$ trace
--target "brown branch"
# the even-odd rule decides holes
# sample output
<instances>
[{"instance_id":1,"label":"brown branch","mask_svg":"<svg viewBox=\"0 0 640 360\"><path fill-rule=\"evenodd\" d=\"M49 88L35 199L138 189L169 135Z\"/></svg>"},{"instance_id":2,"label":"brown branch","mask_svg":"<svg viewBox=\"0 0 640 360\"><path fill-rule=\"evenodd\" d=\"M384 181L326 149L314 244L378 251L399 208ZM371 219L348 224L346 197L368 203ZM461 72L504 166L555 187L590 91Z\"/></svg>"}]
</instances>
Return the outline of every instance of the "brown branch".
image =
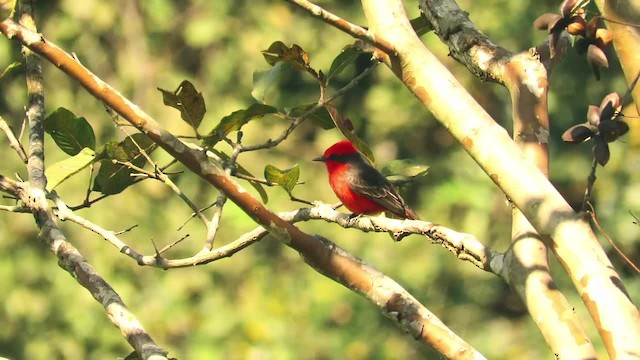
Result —
<instances>
[{"instance_id":1,"label":"brown branch","mask_svg":"<svg viewBox=\"0 0 640 360\"><path fill-rule=\"evenodd\" d=\"M377 37L365 28L355 24L351 23L344 19L330 12L315 4L306 0L284 0L290 3L294 4L306 11L311 15L340 30L356 38L364 41L378 48L388 54L394 54L395 50L393 44L388 42L383 39Z\"/></svg>"},{"instance_id":2,"label":"brown branch","mask_svg":"<svg viewBox=\"0 0 640 360\"><path fill-rule=\"evenodd\" d=\"M378 306L403 330L447 355L472 354L479 358L478 352L444 326L421 305L394 283L381 279L380 274L366 267L347 253L335 251L320 238L306 233L277 216L238 184L219 167L212 163L204 153L193 150L159 125L156 121L134 104L75 60L67 53L41 36L28 30L8 18L0 23L0 31L8 37L19 41L48 60L78 82L91 94L105 103L121 116L148 136L172 156L181 162L188 168L224 193L255 221L266 228L270 234L300 253L309 265L326 276L361 294Z\"/></svg>"},{"instance_id":3,"label":"brown branch","mask_svg":"<svg viewBox=\"0 0 640 360\"><path fill-rule=\"evenodd\" d=\"M479 30L469 18L468 12L462 10L454 0L420 0L419 7L422 13L431 24L442 42L448 46L450 55L459 62L467 67L469 71L480 79L504 84L507 82L505 68L515 54L497 44ZM540 56L540 60L548 70L562 58L565 49L568 45L569 39L566 33L559 41L554 58L550 60L550 50L547 41L535 48L535 52Z\"/></svg>"}]
</instances>

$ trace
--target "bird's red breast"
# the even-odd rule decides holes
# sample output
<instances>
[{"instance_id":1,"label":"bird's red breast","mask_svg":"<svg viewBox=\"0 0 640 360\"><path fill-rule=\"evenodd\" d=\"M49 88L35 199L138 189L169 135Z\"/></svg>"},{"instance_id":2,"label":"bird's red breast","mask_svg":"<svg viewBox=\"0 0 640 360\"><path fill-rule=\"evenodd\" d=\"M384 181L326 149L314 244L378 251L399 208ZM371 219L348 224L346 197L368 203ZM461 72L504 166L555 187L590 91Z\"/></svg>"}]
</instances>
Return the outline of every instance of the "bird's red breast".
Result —
<instances>
[{"instance_id":1,"label":"bird's red breast","mask_svg":"<svg viewBox=\"0 0 640 360\"><path fill-rule=\"evenodd\" d=\"M332 188L338 198L348 210L354 213L371 215L380 213L386 210L385 208L379 204L360 194L354 191L348 181L349 163L326 162L329 170L329 181Z\"/></svg>"},{"instance_id":2,"label":"bird's red breast","mask_svg":"<svg viewBox=\"0 0 640 360\"><path fill-rule=\"evenodd\" d=\"M407 207L404 201L390 182L365 159L350 141L344 140L333 145L326 150L323 156L313 160L324 162L328 170L330 184L336 195L345 206L354 213L361 214L377 214L381 212L389 212L400 218L417 219L416 215Z\"/></svg>"}]
</instances>

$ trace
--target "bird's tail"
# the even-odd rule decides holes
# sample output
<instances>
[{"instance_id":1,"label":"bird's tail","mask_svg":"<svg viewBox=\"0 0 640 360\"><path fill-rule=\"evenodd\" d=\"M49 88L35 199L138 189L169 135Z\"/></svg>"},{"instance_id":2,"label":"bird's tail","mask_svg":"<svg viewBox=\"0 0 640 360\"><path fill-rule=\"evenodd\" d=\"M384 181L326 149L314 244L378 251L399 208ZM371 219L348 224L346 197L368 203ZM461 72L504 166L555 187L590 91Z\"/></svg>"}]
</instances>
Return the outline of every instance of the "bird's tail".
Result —
<instances>
[{"instance_id":1,"label":"bird's tail","mask_svg":"<svg viewBox=\"0 0 640 360\"><path fill-rule=\"evenodd\" d=\"M404 208L405 212L405 218L411 220L419 220L419 218L409 207L405 206Z\"/></svg>"}]
</instances>

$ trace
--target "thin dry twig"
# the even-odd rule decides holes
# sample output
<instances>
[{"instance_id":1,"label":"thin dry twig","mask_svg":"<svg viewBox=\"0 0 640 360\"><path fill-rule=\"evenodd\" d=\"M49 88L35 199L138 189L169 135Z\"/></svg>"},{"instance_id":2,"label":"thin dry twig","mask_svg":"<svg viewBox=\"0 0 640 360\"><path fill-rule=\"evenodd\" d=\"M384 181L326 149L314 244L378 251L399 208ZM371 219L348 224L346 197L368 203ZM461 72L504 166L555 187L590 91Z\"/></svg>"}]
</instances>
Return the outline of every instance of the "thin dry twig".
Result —
<instances>
[{"instance_id":1,"label":"thin dry twig","mask_svg":"<svg viewBox=\"0 0 640 360\"><path fill-rule=\"evenodd\" d=\"M20 142L15 136L12 129L4 119L0 115L0 129L4 132L7 137L10 146L18 155L23 163L27 163L28 159L24 148Z\"/></svg>"},{"instance_id":2,"label":"thin dry twig","mask_svg":"<svg viewBox=\"0 0 640 360\"><path fill-rule=\"evenodd\" d=\"M607 240L613 248L624 261L635 271L640 274L640 268L634 264L632 260L627 257L624 253L615 243L602 227L598 221L594 206L589 202L585 203L588 207L588 212L593 223L597 228L600 232Z\"/></svg>"}]
</instances>

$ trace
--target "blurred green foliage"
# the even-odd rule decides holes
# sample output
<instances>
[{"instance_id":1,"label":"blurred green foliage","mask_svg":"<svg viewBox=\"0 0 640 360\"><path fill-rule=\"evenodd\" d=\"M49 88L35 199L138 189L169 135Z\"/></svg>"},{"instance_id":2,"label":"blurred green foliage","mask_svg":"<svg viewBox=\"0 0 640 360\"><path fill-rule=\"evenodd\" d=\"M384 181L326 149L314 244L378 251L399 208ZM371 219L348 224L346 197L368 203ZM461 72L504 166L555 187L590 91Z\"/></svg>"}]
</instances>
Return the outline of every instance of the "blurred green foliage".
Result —
<instances>
[{"instance_id":1,"label":"blurred green foliage","mask_svg":"<svg viewBox=\"0 0 640 360\"><path fill-rule=\"evenodd\" d=\"M307 267L295 252L268 238L228 259L195 268L166 271L139 266L97 236L72 224L62 223L68 238L114 287L158 343L179 359L377 359L436 358L433 352L404 335L371 304ZM163 105L159 88L174 89L186 78L204 95L207 110L199 130L205 134L224 117L252 104L253 73L270 69L261 52L275 41L299 45L309 54L311 66L326 72L343 46L353 43L351 38L284 2L155 0L139 1L58 0L37 3L40 32L66 50L75 53L82 63L123 93L175 134L192 135L192 128L180 119L179 112ZM380 166L402 157L430 166L429 174L403 189L406 199L422 218L474 235L499 250L507 249L510 231L510 208L504 196L388 70L381 66L335 103L371 147ZM455 259L451 254L415 236L393 244L386 234L366 234L317 221L299 225L306 231L324 235L398 281L462 337L491 359L536 359L552 357L520 301L501 280ZM39 242L31 215L0 214L0 354L13 359L112 359L126 356L131 350L92 297L56 265L56 260ZM574 205L580 202L590 164L589 147L562 145L559 135L572 124L584 121L588 104L598 104L606 93L626 90L616 60L596 83L583 60L572 52L553 74L549 101L552 124L551 179ZM167 187L147 180L79 213L110 230L117 231L138 223L139 227L120 237L139 250L152 254L151 239L162 246L188 234L192 235L167 255L184 257L199 251L206 231L193 219L181 232L176 230L191 212ZM612 159L605 170L599 169L595 192L600 221L617 243L637 263L640 259L639 229L627 211L640 215L639 136L630 135L628 143L612 144ZM341 137L336 129L325 131L307 121L276 149L242 155L239 162L253 174L261 174L268 163L282 170L299 163L301 185L295 188L296 197L334 203L322 165L309 161ZM460 0L478 26L498 43L512 50L524 50L544 40L546 33L536 31L531 24L540 13L557 10L557 1L528 2ZM87 119L95 130L98 145L126 137L112 122L102 105L52 65L44 63L47 111L64 107ZM481 82L447 56L447 50L431 32L422 38L498 122L510 129L510 100L501 86ZM14 70L1 80L0 114L19 130L26 101L23 72ZM279 84L278 95L288 103L309 103L317 99L317 85L307 77L295 74ZM227 204L216 246L228 243L256 225L236 207ZM218 193L191 174L177 174L173 179L200 207L214 202ZM244 143L257 143L278 135L287 126L275 117L246 124ZM580 314L600 353L604 351L584 308L559 266L553 263L558 282ZM56 189L70 206L82 202L88 183L88 174L75 176ZM354 22L366 24L357 2L326 1L322 5ZM269 188L269 207L276 212L298 208L280 188ZM640 280L612 255L633 299L640 299ZM17 44L0 38L0 68L20 59ZM23 167L5 143L1 173L26 175ZM352 67L332 80L332 92L346 84L358 71ZM48 138L47 165L67 157ZM154 156L162 166L171 159L159 149ZM412 16L418 15L416 1L405 1Z\"/></svg>"}]
</instances>

